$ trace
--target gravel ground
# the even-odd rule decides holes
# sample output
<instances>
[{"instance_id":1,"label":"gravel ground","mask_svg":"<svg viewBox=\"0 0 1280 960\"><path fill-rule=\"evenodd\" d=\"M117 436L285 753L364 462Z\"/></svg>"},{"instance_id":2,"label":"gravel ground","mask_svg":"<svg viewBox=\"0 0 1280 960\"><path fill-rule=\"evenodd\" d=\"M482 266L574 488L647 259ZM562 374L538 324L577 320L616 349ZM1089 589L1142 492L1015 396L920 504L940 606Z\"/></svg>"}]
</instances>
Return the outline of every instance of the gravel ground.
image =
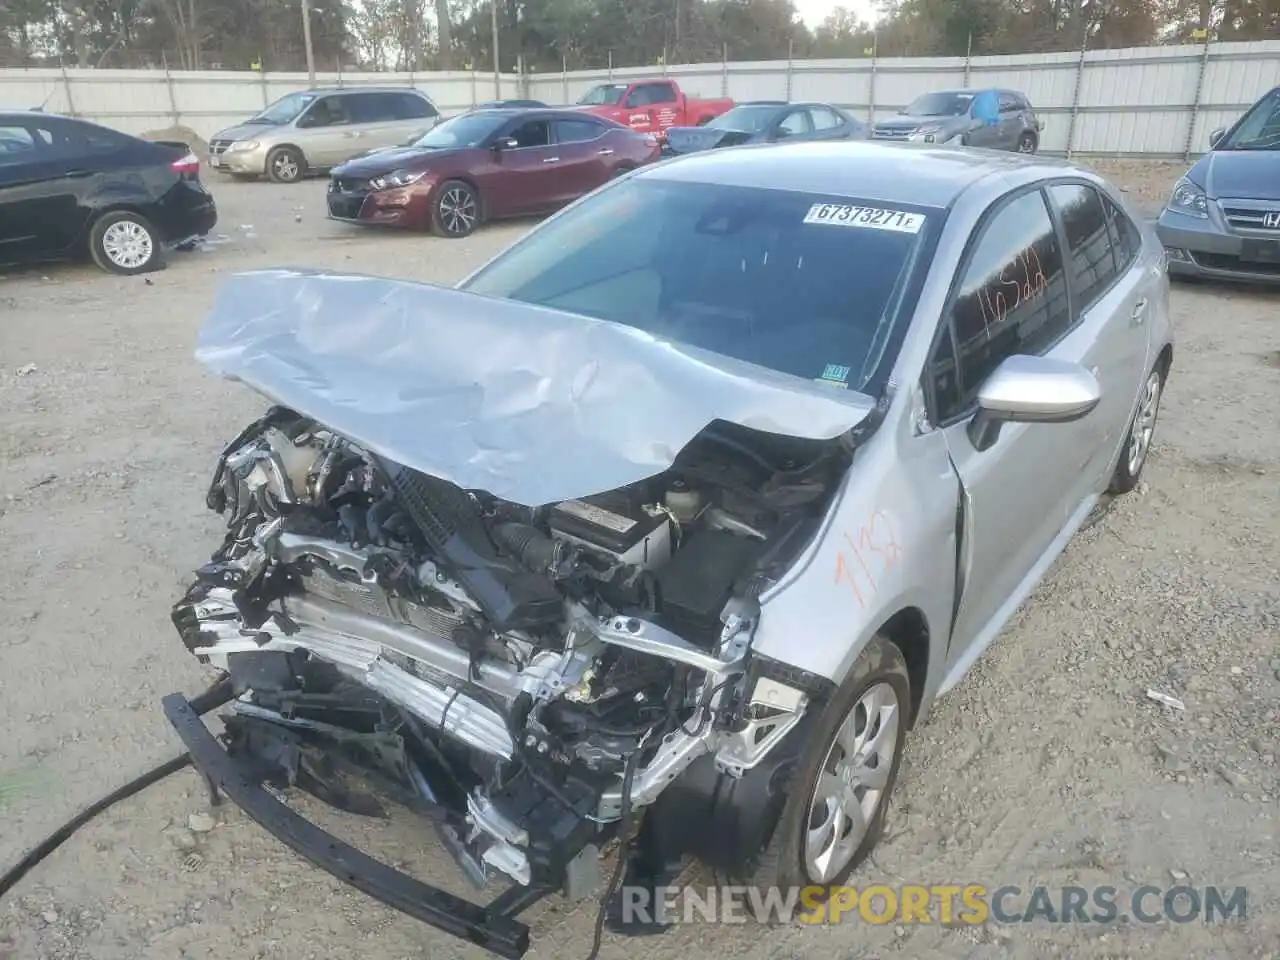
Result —
<instances>
[{"instance_id":1,"label":"gravel ground","mask_svg":"<svg viewBox=\"0 0 1280 960\"><path fill-rule=\"evenodd\" d=\"M1115 886L1123 898L1141 884L1248 887L1248 920L1229 924L900 926L852 922L833 928L686 927L642 944L655 959L707 948L746 958L853 957L1275 957L1280 938L1280 805L1280 595L1278 591L1280 439L1280 295L1243 290L1179 286L1173 299L1179 347L1146 482L1083 531L999 641L911 739L887 838L856 882ZM222 273L251 267L300 265L451 282L520 235L527 223L487 229L465 243L360 232L321 220L323 185L309 182L292 189L216 182L224 236L149 278L113 279L85 267L55 267L0 276L0 594L0 863L7 864L88 802L179 748L158 709L162 694L201 689L209 677L182 648L168 620L169 604L221 534L201 502L209 471L221 445L261 408L247 391L209 377L191 359L194 334ZM91 958L95 960L485 956L365 898L303 862L233 809L211 810L194 774L187 771L112 809L71 840L0 904L0 958ZM430 881L457 888L459 881L417 824L399 818L386 825L337 816L296 799L319 822ZM531 910L537 958L587 956L595 907L552 904ZM1134 173L1130 193L1159 203L1178 170ZM632 956L637 944L606 937L603 958ZM1147 700L1148 687L1184 700L1183 712Z\"/></svg>"}]
</instances>

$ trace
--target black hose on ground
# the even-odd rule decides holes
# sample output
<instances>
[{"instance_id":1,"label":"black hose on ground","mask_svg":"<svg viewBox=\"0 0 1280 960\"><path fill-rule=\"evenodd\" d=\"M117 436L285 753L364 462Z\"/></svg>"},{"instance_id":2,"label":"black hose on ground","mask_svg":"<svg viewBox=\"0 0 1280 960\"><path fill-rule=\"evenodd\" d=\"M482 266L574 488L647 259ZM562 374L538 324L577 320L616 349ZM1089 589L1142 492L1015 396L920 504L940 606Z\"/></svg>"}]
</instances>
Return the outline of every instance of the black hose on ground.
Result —
<instances>
[{"instance_id":1,"label":"black hose on ground","mask_svg":"<svg viewBox=\"0 0 1280 960\"><path fill-rule=\"evenodd\" d=\"M112 806L140 792L149 786L191 765L190 755L185 752L151 769L92 804L55 831L34 848L13 867L0 876L0 898L2 898L33 869L49 856L83 826ZM233 695L230 679L224 676L208 690L190 702L194 712L202 715L228 702Z\"/></svg>"}]
</instances>

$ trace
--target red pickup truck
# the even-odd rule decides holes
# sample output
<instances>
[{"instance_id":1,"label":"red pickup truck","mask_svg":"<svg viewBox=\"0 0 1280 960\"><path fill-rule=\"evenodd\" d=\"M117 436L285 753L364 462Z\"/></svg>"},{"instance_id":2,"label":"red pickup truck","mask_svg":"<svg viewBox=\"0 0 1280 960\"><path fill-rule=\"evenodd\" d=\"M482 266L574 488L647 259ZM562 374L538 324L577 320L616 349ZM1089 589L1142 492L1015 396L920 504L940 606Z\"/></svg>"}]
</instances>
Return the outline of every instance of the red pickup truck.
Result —
<instances>
[{"instance_id":1,"label":"red pickup truck","mask_svg":"<svg viewBox=\"0 0 1280 960\"><path fill-rule=\"evenodd\" d=\"M590 89L578 102L577 108L625 125L638 132L658 133L672 126L699 126L734 107L734 101L729 98L703 100L690 97L672 80L639 80L600 84Z\"/></svg>"}]
</instances>

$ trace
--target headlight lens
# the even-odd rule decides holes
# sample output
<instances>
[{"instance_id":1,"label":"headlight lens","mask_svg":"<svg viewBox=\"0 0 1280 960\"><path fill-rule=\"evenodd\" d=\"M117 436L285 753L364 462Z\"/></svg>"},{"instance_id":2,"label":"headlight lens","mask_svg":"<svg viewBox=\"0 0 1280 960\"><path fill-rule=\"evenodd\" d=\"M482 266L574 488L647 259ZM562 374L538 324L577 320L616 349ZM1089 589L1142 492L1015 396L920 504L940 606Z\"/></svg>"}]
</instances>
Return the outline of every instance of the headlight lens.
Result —
<instances>
[{"instance_id":1,"label":"headlight lens","mask_svg":"<svg viewBox=\"0 0 1280 960\"><path fill-rule=\"evenodd\" d=\"M234 141L227 148L228 152L241 152L250 151L258 148L260 144L255 140L248 140L246 141Z\"/></svg>"},{"instance_id":2,"label":"headlight lens","mask_svg":"<svg viewBox=\"0 0 1280 960\"><path fill-rule=\"evenodd\" d=\"M383 189L408 186L419 181L425 175L426 171L413 171L397 170L389 174L371 179L370 184L375 189Z\"/></svg>"},{"instance_id":3,"label":"headlight lens","mask_svg":"<svg viewBox=\"0 0 1280 960\"><path fill-rule=\"evenodd\" d=\"M1169 201L1167 205L1170 210L1202 218L1207 218L1207 199L1203 190L1184 177L1176 184Z\"/></svg>"}]
</instances>

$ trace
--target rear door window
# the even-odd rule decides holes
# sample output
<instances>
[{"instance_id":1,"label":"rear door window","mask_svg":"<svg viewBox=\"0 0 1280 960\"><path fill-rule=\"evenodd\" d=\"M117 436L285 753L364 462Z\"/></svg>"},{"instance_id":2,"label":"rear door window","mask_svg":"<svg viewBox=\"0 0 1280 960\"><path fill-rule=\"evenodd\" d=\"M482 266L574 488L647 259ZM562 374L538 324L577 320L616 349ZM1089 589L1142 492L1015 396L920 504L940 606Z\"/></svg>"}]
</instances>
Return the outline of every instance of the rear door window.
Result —
<instances>
[{"instance_id":1,"label":"rear door window","mask_svg":"<svg viewBox=\"0 0 1280 960\"><path fill-rule=\"evenodd\" d=\"M808 110L803 108L791 111L782 118L778 124L777 128L779 136L783 138L810 133L811 128Z\"/></svg>"},{"instance_id":2,"label":"rear door window","mask_svg":"<svg viewBox=\"0 0 1280 960\"><path fill-rule=\"evenodd\" d=\"M1081 184L1057 184L1049 187L1048 192L1062 222L1066 236L1069 268L1077 299L1076 307L1079 312L1087 311L1112 285L1122 269L1117 263L1101 197L1093 187Z\"/></svg>"},{"instance_id":3,"label":"rear door window","mask_svg":"<svg viewBox=\"0 0 1280 960\"><path fill-rule=\"evenodd\" d=\"M556 120L554 123L555 139L557 143L571 143L584 142L596 139L602 135L606 128L601 124L591 120Z\"/></svg>"},{"instance_id":4,"label":"rear door window","mask_svg":"<svg viewBox=\"0 0 1280 960\"><path fill-rule=\"evenodd\" d=\"M420 95L406 92L390 95L395 99L398 119L420 119L438 116L438 112L426 98Z\"/></svg>"},{"instance_id":5,"label":"rear door window","mask_svg":"<svg viewBox=\"0 0 1280 960\"><path fill-rule=\"evenodd\" d=\"M840 126L842 121L834 112L827 108L823 107L810 107L808 112L815 130L822 130L831 129Z\"/></svg>"},{"instance_id":6,"label":"rear door window","mask_svg":"<svg viewBox=\"0 0 1280 960\"><path fill-rule=\"evenodd\" d=\"M1108 197L1103 196L1102 201L1119 272L1125 271L1138 256L1141 246L1141 235L1137 226L1120 207Z\"/></svg>"}]
</instances>

